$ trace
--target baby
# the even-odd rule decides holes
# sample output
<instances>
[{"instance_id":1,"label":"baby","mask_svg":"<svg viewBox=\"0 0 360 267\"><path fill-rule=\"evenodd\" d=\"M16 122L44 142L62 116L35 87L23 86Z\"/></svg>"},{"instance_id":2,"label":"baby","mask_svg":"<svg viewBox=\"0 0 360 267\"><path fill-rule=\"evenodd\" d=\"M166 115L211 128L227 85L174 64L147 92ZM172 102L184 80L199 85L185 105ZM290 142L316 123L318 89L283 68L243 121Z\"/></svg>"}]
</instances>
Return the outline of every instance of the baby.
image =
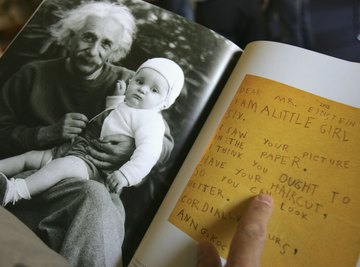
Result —
<instances>
[{"instance_id":1,"label":"baby","mask_svg":"<svg viewBox=\"0 0 360 267\"><path fill-rule=\"evenodd\" d=\"M0 161L0 197L3 207L10 202L14 203L21 199L29 199L33 196L46 190L60 181L69 177L76 177L84 179L98 179L105 176L105 183L112 192L119 193L124 186L136 185L149 173L160 157L165 129L165 125L160 111L168 108L173 104L180 93L184 84L184 75L182 70L174 61L164 58L153 58L144 62L136 71L125 92L124 101L109 108L91 120L82 134L75 138L69 150L65 155L61 155L58 148L41 151L32 151ZM87 155L87 147L91 145L91 139L103 137L114 134L123 134L134 138L136 147L129 160L117 169L112 171L98 169L91 161ZM39 169L25 179L15 178L7 179L27 169Z\"/></svg>"}]
</instances>

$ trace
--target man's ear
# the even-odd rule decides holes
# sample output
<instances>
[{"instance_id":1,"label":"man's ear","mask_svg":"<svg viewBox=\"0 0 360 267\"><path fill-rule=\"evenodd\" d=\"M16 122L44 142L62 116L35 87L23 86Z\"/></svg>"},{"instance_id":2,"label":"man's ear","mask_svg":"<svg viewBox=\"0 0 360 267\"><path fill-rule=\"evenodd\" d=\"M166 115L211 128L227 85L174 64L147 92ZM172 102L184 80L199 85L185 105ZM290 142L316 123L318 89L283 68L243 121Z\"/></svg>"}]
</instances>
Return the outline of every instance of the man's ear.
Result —
<instances>
[{"instance_id":1,"label":"man's ear","mask_svg":"<svg viewBox=\"0 0 360 267\"><path fill-rule=\"evenodd\" d=\"M75 32L72 30L71 30L69 35L68 36L68 37L65 44L66 47L70 47L72 39L75 37Z\"/></svg>"},{"instance_id":2,"label":"man's ear","mask_svg":"<svg viewBox=\"0 0 360 267\"><path fill-rule=\"evenodd\" d=\"M70 30L69 38L74 38L76 34L73 30Z\"/></svg>"}]
</instances>

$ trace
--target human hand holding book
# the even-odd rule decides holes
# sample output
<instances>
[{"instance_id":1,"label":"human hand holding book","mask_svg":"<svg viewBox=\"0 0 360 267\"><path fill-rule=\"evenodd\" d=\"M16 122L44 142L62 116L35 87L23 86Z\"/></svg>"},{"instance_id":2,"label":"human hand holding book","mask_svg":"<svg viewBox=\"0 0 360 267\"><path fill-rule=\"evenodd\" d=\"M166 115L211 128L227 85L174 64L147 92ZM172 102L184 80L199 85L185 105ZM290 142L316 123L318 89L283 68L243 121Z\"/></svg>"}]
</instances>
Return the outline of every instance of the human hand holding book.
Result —
<instances>
[{"instance_id":1,"label":"human hand holding book","mask_svg":"<svg viewBox=\"0 0 360 267\"><path fill-rule=\"evenodd\" d=\"M237 229L233 237L231 247L225 267L249 266L254 267L260 267L260 261L266 237L266 228L272 212L273 204L272 198L268 195L261 194L251 200L237 227ZM197 261L197 267L221 267L221 261L218 253L215 247L209 242L205 241L201 241L198 246Z\"/></svg>"}]
</instances>

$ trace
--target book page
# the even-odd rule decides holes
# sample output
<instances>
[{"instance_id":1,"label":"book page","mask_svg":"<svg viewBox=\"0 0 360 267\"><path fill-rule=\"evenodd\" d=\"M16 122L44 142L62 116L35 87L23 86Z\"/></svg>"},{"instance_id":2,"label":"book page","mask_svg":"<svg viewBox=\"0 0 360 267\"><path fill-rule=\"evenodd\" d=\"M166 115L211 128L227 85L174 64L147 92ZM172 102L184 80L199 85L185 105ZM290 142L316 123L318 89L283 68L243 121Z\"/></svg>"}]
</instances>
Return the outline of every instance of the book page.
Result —
<instances>
[{"instance_id":1,"label":"book page","mask_svg":"<svg viewBox=\"0 0 360 267\"><path fill-rule=\"evenodd\" d=\"M190 266L196 263L196 249L197 241L187 233L168 221L169 218L188 183L189 179L196 170L197 164L203 160L204 153L208 148L219 124L227 111L245 76L249 74L270 80L276 83L283 84L280 88L290 88L312 93L312 97L319 96L354 107L360 107L360 92L357 87L360 82L360 65L291 46L272 42L254 42L247 47L227 84L213 109L196 142L188 155L159 211L155 217L151 226L136 253L130 266ZM280 242L282 235L268 239L268 243L276 243L271 247L276 248L276 253L280 253L282 249L275 244ZM325 221L331 217L324 218L324 214L331 215L329 211L335 204L328 203L327 210L316 217ZM310 173L310 160L306 171L301 171L301 176L292 176L297 179L308 177L303 175ZM328 197L332 197L332 191L336 189L330 188L320 190ZM314 235L324 229L304 231L304 235ZM336 201L342 197L350 197L347 192L335 195ZM292 220L300 220L301 216L297 217L293 214L286 214ZM240 201L233 205L239 208L241 213L242 205ZM276 200L276 208L279 212L281 202ZM335 159L346 161L348 157L335 157ZM302 253L294 244L290 244L293 252L297 249ZM292 155L297 156L294 151L295 147L291 146ZM286 144L285 140L279 140L279 144ZM269 263L263 262L263 266L269 266ZM274 177L274 182L278 181L279 177ZM312 153L312 148L307 151L301 151ZM279 233L273 230L270 234ZM342 227L340 232L346 231ZM318 250L319 245L313 249ZM271 108L275 108L273 102ZM267 163L273 168L273 164ZM290 261L287 266L294 262ZM308 198L313 199L313 195ZM273 220L276 220L276 214Z\"/></svg>"},{"instance_id":2,"label":"book page","mask_svg":"<svg viewBox=\"0 0 360 267\"><path fill-rule=\"evenodd\" d=\"M272 194L276 204L269 229L267 244L263 261L281 267L290 266L355 266L360 248L360 236L355 234L360 232L360 197L357 192L360 185L358 177L360 170L360 109L348 106L307 93L277 82L256 76L246 76L215 133L213 139L195 170L170 217L171 222L196 240L208 240L215 245L222 256L226 258L233 233L240 218L247 199L260 193ZM336 250L341 252L341 256L329 253Z\"/></svg>"},{"instance_id":3,"label":"book page","mask_svg":"<svg viewBox=\"0 0 360 267\"><path fill-rule=\"evenodd\" d=\"M132 26L131 17L136 25L136 32L129 31L128 38L133 37L133 41L114 38L120 35L117 31L122 18L118 18L117 23L110 23L105 35L102 28L93 31L100 35L92 40L109 39L116 45L107 51L118 52L116 48L121 48L121 56L110 57L116 61L95 62L92 54L90 59L84 61L82 54L73 52L74 46L68 46L75 38L82 28L80 26L62 43L57 43L50 33L50 27L62 19L61 11L74 11L82 4L95 1L81 0L70 0L48 1L44 2L0 59L0 139L3 143L0 147L0 159L22 152L20 148L26 150L39 148L33 138L37 127L59 123L66 113L81 113L90 121L105 109L109 99L120 99L114 93L117 86L117 81L129 77L130 72L135 71L149 58L166 57L179 65L185 74L184 86L173 104L161 113L167 126L164 151L158 163L146 177L140 177L142 181L138 185L123 188L120 197L122 203L116 202L117 208L121 210L123 204L125 212L125 233L114 230L115 246L109 239L106 244L118 253L122 253L123 265L127 266L174 179L213 105L224 86L239 58L242 50L230 41L212 31L185 18L140 0L105 0L96 1L99 5L111 3L110 10L118 4L129 9L130 14L124 15L124 24ZM83 64L89 64L95 72L94 79L86 80L81 73L68 71L77 60ZM31 209L19 212L25 221L39 210L51 210L51 203L35 199L44 206L33 205ZM122 229L124 219L116 216L104 216L105 222L116 220L116 224ZM99 7L92 6L86 10L95 14L99 12ZM91 224L101 232L102 220ZM100 191L101 197L108 197L107 191ZM131 126L125 126L129 133L134 132ZM61 240L67 240L65 230ZM75 257L74 262L79 262L80 255ZM60 144L63 139L47 147ZM83 14L77 10L70 14ZM123 45L130 49L127 54ZM50 236L47 245L53 242ZM106 206L114 207L110 201ZM123 127L116 123L116 129ZM36 221L40 222L43 218L39 217ZM69 225L62 225L66 230ZM91 76L90 69L86 75ZM89 25L90 29L97 25ZM108 158L114 158L112 153Z\"/></svg>"}]
</instances>

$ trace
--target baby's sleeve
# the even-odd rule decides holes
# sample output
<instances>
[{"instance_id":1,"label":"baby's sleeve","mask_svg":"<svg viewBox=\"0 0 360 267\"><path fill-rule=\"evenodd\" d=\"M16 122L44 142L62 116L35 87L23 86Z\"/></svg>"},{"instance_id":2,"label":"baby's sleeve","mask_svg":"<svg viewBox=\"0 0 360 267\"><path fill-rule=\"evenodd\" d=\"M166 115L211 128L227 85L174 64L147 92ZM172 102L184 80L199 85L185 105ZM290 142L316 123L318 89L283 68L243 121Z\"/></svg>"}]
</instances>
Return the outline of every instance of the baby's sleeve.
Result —
<instances>
[{"instance_id":1,"label":"baby's sleeve","mask_svg":"<svg viewBox=\"0 0 360 267\"><path fill-rule=\"evenodd\" d=\"M136 148L129 161L124 164L120 169L120 170L129 182L129 186L137 184L148 174L155 165L160 157L162 150L163 141L165 129L163 118L160 114L156 114L156 116L143 116L139 119L134 122L134 132L135 142Z\"/></svg>"}]
</instances>

